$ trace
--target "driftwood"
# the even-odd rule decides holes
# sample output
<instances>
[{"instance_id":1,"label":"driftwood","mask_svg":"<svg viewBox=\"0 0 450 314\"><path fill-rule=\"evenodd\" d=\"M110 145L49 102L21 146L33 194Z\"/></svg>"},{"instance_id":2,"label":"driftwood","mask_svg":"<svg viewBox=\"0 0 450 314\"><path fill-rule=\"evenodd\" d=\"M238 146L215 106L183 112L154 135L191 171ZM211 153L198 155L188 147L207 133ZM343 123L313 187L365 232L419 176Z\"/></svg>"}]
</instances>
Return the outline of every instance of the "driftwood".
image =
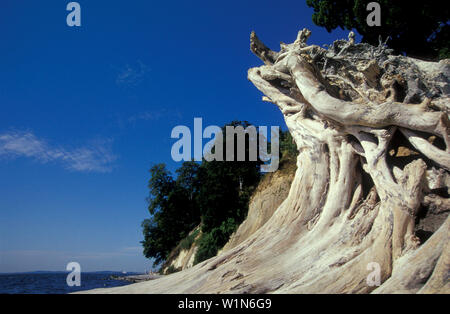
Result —
<instances>
[{"instance_id":1,"label":"driftwood","mask_svg":"<svg viewBox=\"0 0 450 314\"><path fill-rule=\"evenodd\" d=\"M296 175L287 198L263 226L240 245L192 268L154 281L106 291L114 292L213 293L409 293L450 292L448 273L450 264L448 198L450 161L448 128L450 60L433 63L393 55L382 42L378 47L355 43L351 33L348 40L339 40L327 49L306 43L312 32L303 28L293 44L282 44L279 52L270 51L252 32L251 49L265 64L249 70L248 78L264 95L263 100L274 103L281 111L299 150ZM429 239L418 237L416 225L427 210L444 217ZM380 287L369 285L366 279L374 262L380 266Z\"/></svg>"}]
</instances>

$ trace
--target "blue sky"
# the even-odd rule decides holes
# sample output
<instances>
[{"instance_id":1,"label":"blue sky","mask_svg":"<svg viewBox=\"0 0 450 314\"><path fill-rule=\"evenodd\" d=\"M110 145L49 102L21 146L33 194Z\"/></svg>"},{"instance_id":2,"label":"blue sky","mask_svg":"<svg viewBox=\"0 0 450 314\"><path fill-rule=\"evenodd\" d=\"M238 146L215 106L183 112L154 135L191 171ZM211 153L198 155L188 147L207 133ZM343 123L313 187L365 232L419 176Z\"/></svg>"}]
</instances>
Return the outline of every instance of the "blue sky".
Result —
<instances>
[{"instance_id":1,"label":"blue sky","mask_svg":"<svg viewBox=\"0 0 450 314\"><path fill-rule=\"evenodd\" d=\"M154 163L165 162L172 171L179 165L171 160L171 129L177 125L192 126L194 117L203 117L203 125L220 125L233 120L247 120L258 126L285 125L279 112L273 105L261 101L261 93L246 79L247 69L262 64L249 50L249 35L253 29L270 48L278 49L280 40L289 43L295 40L298 30L306 26L313 31L310 42L321 45L347 36L347 32L337 31L330 34L312 24L311 17L312 11L303 0L291 1L111 1L91 0L80 1L82 27L67 27L66 22L66 5L71 1L29 0L25 1L1 0L0 5L0 161L0 272L17 272L39 270L64 270L67 262L78 261L84 271L107 270L143 271L152 265L142 255L140 222L148 216L146 199L149 166Z\"/></svg>"}]
</instances>

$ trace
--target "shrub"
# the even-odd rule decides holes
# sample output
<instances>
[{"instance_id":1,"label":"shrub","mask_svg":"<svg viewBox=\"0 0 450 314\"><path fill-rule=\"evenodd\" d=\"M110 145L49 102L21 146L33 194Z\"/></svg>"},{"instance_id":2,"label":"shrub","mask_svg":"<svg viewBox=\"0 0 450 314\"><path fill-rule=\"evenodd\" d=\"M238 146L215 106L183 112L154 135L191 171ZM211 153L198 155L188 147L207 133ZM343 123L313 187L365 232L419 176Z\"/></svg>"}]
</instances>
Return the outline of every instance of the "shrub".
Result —
<instances>
[{"instance_id":1,"label":"shrub","mask_svg":"<svg viewBox=\"0 0 450 314\"><path fill-rule=\"evenodd\" d=\"M209 233L203 233L198 242L198 249L194 261L194 265L215 256L220 249L226 244L229 238L239 225L233 218L229 218L221 224L220 227L213 228Z\"/></svg>"},{"instance_id":2,"label":"shrub","mask_svg":"<svg viewBox=\"0 0 450 314\"><path fill-rule=\"evenodd\" d=\"M166 275L181 271L181 268L176 268L172 265L170 265L166 271L165 274L168 274Z\"/></svg>"},{"instance_id":3,"label":"shrub","mask_svg":"<svg viewBox=\"0 0 450 314\"><path fill-rule=\"evenodd\" d=\"M180 242L180 249L183 250L189 250L192 246L194 244L195 240L198 235L200 231L200 229L197 229L189 235Z\"/></svg>"}]
</instances>

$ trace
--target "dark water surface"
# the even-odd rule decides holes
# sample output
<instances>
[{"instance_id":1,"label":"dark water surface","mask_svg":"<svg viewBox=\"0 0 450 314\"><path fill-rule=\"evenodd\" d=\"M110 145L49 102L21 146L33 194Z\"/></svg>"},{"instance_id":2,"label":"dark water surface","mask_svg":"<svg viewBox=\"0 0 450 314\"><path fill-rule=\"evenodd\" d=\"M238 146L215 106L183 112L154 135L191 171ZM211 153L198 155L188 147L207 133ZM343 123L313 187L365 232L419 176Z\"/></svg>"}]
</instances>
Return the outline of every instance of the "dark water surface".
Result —
<instances>
[{"instance_id":1,"label":"dark water surface","mask_svg":"<svg viewBox=\"0 0 450 314\"><path fill-rule=\"evenodd\" d=\"M40 272L38 273L4 274L0 274L0 294L65 294L73 292L98 288L104 288L122 286L130 284L130 282L111 279L111 276L123 276L123 274L118 272L91 272L81 273L81 287L69 287L66 282L66 280L68 273L64 272ZM135 273L130 273L126 275L131 275Z\"/></svg>"}]
</instances>

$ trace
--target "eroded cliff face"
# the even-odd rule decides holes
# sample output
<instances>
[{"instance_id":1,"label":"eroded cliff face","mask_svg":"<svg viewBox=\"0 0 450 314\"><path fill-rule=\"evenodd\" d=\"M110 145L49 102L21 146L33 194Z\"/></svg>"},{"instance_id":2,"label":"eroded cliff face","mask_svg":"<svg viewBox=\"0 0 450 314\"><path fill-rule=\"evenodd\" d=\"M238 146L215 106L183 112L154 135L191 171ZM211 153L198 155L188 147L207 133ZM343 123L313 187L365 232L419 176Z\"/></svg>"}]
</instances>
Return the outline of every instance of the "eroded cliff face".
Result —
<instances>
[{"instance_id":1,"label":"eroded cliff face","mask_svg":"<svg viewBox=\"0 0 450 314\"><path fill-rule=\"evenodd\" d=\"M183 248L180 242L174 250L170 253L168 258L162 267L163 273L166 274L179 271L184 270L193 266L196 253L198 249L196 242L201 236L201 226L199 225L193 230L189 234L189 236L193 236L193 240L191 244L187 248Z\"/></svg>"},{"instance_id":2,"label":"eroded cliff face","mask_svg":"<svg viewBox=\"0 0 450 314\"><path fill-rule=\"evenodd\" d=\"M255 232L267 222L283 201L287 198L291 184L294 178L296 167L295 158L286 158L281 161L279 168L275 173L267 173L258 185L249 202L249 210L246 218L239 227L237 231L233 233L226 245L218 253L218 255L235 247L247 239ZM173 250L163 268L165 275L171 271L181 271L192 267L198 247L195 240L190 247L186 249L181 249L179 245ZM190 234L200 230L200 226L193 230ZM200 231L195 238L196 241L201 237Z\"/></svg>"},{"instance_id":3,"label":"eroded cliff face","mask_svg":"<svg viewBox=\"0 0 450 314\"><path fill-rule=\"evenodd\" d=\"M249 70L248 78L264 95L263 100L273 103L280 109L298 148L297 169L287 197L265 223L254 232L250 226L242 227L241 234L251 234L245 239L237 234L236 244L217 256L186 270L156 280L118 288L92 291L106 293L411 293L450 293L448 276L450 261L449 175L450 165L449 113L450 107L450 60L427 62L395 55L381 43L378 47L355 43L351 33L348 40L338 40L327 49L306 43L311 31L303 28L293 44L282 44L278 52L270 50L252 32L251 49L265 64ZM417 231L428 225L428 237L421 237ZM441 217L432 226L425 221L433 215ZM368 275L375 269L379 280L368 281ZM410 152L405 156L405 147Z\"/></svg>"},{"instance_id":4,"label":"eroded cliff face","mask_svg":"<svg viewBox=\"0 0 450 314\"><path fill-rule=\"evenodd\" d=\"M289 193L290 187L294 178L296 167L295 160L287 160L282 162L279 170L273 173L267 173L258 186L251 199L249 205L249 209L247 217L239 227L237 231L231 236L229 241L219 253L218 255L235 247L247 239L266 223L281 204L287 197Z\"/></svg>"}]
</instances>

